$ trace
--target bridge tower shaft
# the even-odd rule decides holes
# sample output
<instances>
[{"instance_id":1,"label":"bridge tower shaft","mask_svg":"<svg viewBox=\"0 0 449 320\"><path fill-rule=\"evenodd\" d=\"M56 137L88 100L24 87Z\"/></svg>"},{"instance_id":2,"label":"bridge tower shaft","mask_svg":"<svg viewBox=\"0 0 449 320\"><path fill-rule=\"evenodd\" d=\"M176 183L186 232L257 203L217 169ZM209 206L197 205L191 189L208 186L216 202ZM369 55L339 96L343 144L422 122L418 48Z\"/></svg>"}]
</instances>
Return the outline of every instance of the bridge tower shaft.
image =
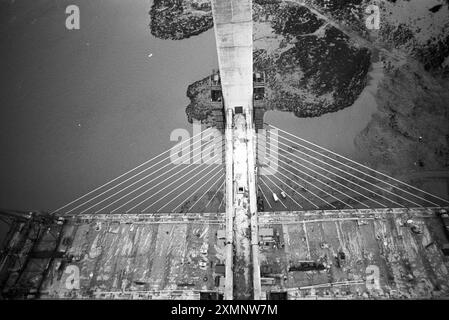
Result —
<instances>
[{"instance_id":1,"label":"bridge tower shaft","mask_svg":"<svg viewBox=\"0 0 449 320\"><path fill-rule=\"evenodd\" d=\"M261 290L259 258L257 204L256 200L255 131L253 116L253 43L252 0L212 0L212 8L222 91L225 115L226 163L226 266L225 299L260 299Z\"/></svg>"}]
</instances>

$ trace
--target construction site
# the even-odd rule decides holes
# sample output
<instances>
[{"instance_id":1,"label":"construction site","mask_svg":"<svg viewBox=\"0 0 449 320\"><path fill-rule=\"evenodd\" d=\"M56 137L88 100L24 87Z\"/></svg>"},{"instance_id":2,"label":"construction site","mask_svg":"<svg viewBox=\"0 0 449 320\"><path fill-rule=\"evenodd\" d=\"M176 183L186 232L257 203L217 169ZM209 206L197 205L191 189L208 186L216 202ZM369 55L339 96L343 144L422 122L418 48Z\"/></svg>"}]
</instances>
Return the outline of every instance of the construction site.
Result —
<instances>
[{"instance_id":1,"label":"construction site","mask_svg":"<svg viewBox=\"0 0 449 320\"><path fill-rule=\"evenodd\" d=\"M47 217L34 213L29 215L15 212L2 212L11 216L14 224L2 253L2 298L79 299L223 299L225 292L226 266L226 239L225 218L223 214L159 215L83 215L70 218ZM363 210L348 210L259 213L260 299L365 299L446 298L449 290L447 282L448 246L440 211L431 209L403 209Z\"/></svg>"},{"instance_id":2,"label":"construction site","mask_svg":"<svg viewBox=\"0 0 449 320\"><path fill-rule=\"evenodd\" d=\"M1 210L0 217L9 228L0 248L0 299L119 299L252 300L352 299L449 299L449 200L362 164L265 122L263 103L267 74L253 67L253 21L251 0L211 0L219 70L212 71L208 82L211 107L216 126L203 128L177 145L52 212ZM180 155L178 161L173 164L173 155Z\"/></svg>"}]
</instances>

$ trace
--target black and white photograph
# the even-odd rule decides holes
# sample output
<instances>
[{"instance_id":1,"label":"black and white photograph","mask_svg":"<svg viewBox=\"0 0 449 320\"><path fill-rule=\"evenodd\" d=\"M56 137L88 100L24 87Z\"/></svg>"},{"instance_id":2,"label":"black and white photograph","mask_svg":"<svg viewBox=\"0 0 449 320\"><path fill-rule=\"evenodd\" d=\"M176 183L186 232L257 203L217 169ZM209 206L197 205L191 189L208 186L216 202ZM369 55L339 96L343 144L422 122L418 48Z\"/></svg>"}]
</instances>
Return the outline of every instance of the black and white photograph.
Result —
<instances>
[{"instance_id":1,"label":"black and white photograph","mask_svg":"<svg viewBox=\"0 0 449 320\"><path fill-rule=\"evenodd\" d=\"M162 318L206 318L219 315L234 317L286 315L282 299L295 311L310 300L317 301L438 301L449 300L449 0L0 0L0 302L32 300L73 301L135 300L166 303Z\"/></svg>"}]
</instances>

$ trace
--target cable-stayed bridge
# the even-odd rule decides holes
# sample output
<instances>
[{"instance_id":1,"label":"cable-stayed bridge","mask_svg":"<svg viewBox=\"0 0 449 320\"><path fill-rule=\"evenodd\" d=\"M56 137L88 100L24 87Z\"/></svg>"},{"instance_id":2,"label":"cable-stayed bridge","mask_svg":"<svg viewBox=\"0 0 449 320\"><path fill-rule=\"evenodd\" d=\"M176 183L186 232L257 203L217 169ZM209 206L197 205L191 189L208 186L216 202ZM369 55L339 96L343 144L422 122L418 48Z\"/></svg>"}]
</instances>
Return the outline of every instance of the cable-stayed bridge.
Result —
<instances>
[{"instance_id":1,"label":"cable-stayed bridge","mask_svg":"<svg viewBox=\"0 0 449 320\"><path fill-rule=\"evenodd\" d=\"M437 196L363 165L271 125L266 125L266 129L256 135L258 156L264 157L257 162L258 173L257 181L258 197L263 200L263 211L338 210L343 209L410 208L433 208L449 206L449 202L444 198ZM224 213L225 176L223 140L216 129L208 128L200 133L136 167L60 208L52 212L67 215L92 214L148 214L165 213ZM185 148L185 152L176 157L178 164L172 164L172 154ZM212 142L203 143L211 137L214 137ZM278 201L273 200L273 194L277 195Z\"/></svg>"},{"instance_id":2,"label":"cable-stayed bridge","mask_svg":"<svg viewBox=\"0 0 449 320\"><path fill-rule=\"evenodd\" d=\"M224 187L224 176L223 145L221 137L217 135L218 131L210 128L197 134L188 139L183 141L174 148L166 151L158 155L60 208L56 209L53 213L75 214L92 213L98 214L103 213L123 213L194 212L202 208L217 212L224 207L223 195ZM182 155L174 157L178 148ZM209 138L213 138L212 142L203 143ZM210 191L214 191L214 197L210 197ZM212 200L220 199L218 203ZM203 202L208 199L207 204Z\"/></svg>"},{"instance_id":3,"label":"cable-stayed bridge","mask_svg":"<svg viewBox=\"0 0 449 320\"><path fill-rule=\"evenodd\" d=\"M46 215L6 212L11 215L19 214L18 229L9 235L7 253L2 256L0 284L5 294L40 297L73 297L192 298L260 299L316 297L316 290L335 296L342 287L347 297L371 294L387 297L408 293L412 296L447 295L447 262L444 257L446 246L443 229L438 227L449 201L361 164L269 124L261 127L254 108L254 77L252 58L252 1L231 1L213 0L212 4L220 72L215 80L221 88L223 129L207 128L186 140ZM380 273L370 283L371 271Z\"/></svg>"},{"instance_id":4,"label":"cable-stayed bridge","mask_svg":"<svg viewBox=\"0 0 449 320\"><path fill-rule=\"evenodd\" d=\"M341 287L356 290L365 285L363 276L356 280L334 275L335 279L331 281L319 277L300 281L303 285L299 287L292 286L297 280L289 278L290 284L274 288L264 282L274 274L272 264L284 264L293 269L299 264L312 264L323 259L323 252L329 251L327 242L334 242L332 252L345 252L347 261L352 256L357 262L351 267L360 267L357 263L380 265L384 263L398 264L405 270L410 270L401 259L423 266L419 272L412 268L415 275L421 271L423 279L430 279L431 286L438 286L446 276L434 272L432 266L423 267L427 258L440 266L444 265L442 250L444 243L444 234L438 230L440 212L448 207L447 200L382 173L273 126L267 124L255 135L257 159L256 167L258 251L262 254L260 299L270 298L279 293L287 293L289 299L302 297L302 293ZM135 286L124 290L113 290L113 284L88 296L95 298L198 298L219 293L226 297L226 283L210 283L212 276L207 276L207 285L182 286L195 284L188 277L199 272L230 278L226 271L218 271L218 265L229 263L233 280L241 281L234 274L235 259L226 256L226 246L234 255L235 233L231 232L232 242L227 241L228 225L230 218L226 212L226 185L224 165L225 151L221 132L210 127L190 138L54 211L53 217L68 219L65 226L51 225L51 236L29 231L30 236L41 241L37 246L53 244L52 250L29 249L33 252L28 261L59 261L62 239L72 239L72 244L63 249L77 266L82 247L89 247L84 268L103 276L110 269L88 265L98 260L113 269L123 264L131 271L134 266L133 279L139 278L145 289ZM36 274L43 275L45 268L28 263L23 259L22 270L32 269L20 274L15 285ZM69 290L58 287L52 295L41 289L45 296L67 297ZM400 255L400 260L382 257L381 251L391 250L390 256ZM131 259L122 248L135 248L137 256ZM173 278L166 280L168 287L160 281L164 273L173 274ZM100 242L103 256L92 253ZM385 271L396 283L397 271ZM233 284L230 299L234 298L239 287ZM181 270L168 266L178 260ZM208 269L205 264L206 260L215 264ZM146 272L154 275L144 281ZM201 257L197 262L190 252ZM40 288L48 288L43 280ZM232 181L236 194L238 186ZM139 255L148 255L148 261ZM153 264L147 271L144 266ZM95 285L85 283L86 288ZM54 262L47 265L55 267Z\"/></svg>"}]
</instances>

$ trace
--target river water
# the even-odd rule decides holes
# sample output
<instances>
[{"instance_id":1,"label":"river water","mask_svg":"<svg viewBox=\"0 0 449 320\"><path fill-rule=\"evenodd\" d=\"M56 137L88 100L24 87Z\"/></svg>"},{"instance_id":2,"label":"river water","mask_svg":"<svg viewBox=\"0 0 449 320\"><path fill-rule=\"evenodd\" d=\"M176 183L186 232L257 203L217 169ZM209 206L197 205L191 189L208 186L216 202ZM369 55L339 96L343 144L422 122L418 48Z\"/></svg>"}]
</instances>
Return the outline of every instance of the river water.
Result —
<instances>
[{"instance_id":1,"label":"river water","mask_svg":"<svg viewBox=\"0 0 449 320\"><path fill-rule=\"evenodd\" d=\"M80 9L80 30L68 31L65 27L65 8L73 2L62 0L17 0L7 12L3 11L0 27L0 43L2 50L0 56L1 106L1 179L0 206L5 208L50 210L68 202L143 162L173 145L169 138L171 131L177 128L191 129L186 117L185 107L190 102L186 96L187 86L211 73L218 65L213 30L182 41L161 40L152 36L149 29L151 1L133 0L80 0L76 2Z\"/></svg>"}]
</instances>

